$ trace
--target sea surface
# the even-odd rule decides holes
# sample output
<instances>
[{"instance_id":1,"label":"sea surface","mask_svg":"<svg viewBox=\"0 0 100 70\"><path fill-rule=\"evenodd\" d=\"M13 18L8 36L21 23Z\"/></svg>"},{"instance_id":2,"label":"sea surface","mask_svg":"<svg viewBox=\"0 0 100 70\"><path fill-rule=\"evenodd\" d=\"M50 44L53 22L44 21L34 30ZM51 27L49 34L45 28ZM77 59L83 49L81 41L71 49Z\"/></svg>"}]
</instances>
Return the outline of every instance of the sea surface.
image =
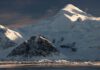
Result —
<instances>
[{"instance_id":1,"label":"sea surface","mask_svg":"<svg viewBox=\"0 0 100 70\"><path fill-rule=\"evenodd\" d=\"M0 70L100 70L100 67L22 67L18 68L20 67L17 67L13 68L0 68Z\"/></svg>"}]
</instances>

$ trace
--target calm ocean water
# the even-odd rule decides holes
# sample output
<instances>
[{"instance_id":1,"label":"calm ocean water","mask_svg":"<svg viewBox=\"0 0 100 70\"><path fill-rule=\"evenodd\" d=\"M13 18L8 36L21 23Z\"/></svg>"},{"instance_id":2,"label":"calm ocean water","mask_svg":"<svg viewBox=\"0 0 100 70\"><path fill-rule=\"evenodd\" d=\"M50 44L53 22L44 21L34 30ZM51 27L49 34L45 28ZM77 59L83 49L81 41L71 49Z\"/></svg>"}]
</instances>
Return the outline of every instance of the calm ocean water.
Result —
<instances>
[{"instance_id":1,"label":"calm ocean water","mask_svg":"<svg viewBox=\"0 0 100 70\"><path fill-rule=\"evenodd\" d=\"M0 70L100 70L100 67L22 67L20 68L1 68Z\"/></svg>"}]
</instances>

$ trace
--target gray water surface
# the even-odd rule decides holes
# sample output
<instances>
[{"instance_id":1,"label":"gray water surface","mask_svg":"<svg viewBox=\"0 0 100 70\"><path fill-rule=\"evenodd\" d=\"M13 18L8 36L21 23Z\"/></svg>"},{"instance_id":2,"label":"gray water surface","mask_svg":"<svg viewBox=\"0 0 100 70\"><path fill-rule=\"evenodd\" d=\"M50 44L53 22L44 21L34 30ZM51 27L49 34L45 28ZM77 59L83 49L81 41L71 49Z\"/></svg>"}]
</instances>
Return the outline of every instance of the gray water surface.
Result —
<instances>
[{"instance_id":1,"label":"gray water surface","mask_svg":"<svg viewBox=\"0 0 100 70\"><path fill-rule=\"evenodd\" d=\"M1 68L0 70L100 70L100 67L22 67L20 68Z\"/></svg>"}]
</instances>

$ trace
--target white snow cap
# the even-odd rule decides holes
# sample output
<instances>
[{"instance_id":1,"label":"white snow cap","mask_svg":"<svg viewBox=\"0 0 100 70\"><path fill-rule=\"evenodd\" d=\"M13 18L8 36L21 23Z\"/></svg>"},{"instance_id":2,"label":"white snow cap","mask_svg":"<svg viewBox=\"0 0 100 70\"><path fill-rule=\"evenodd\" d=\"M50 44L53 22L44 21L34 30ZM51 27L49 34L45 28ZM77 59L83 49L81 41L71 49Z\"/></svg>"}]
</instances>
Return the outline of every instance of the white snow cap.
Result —
<instances>
[{"instance_id":1,"label":"white snow cap","mask_svg":"<svg viewBox=\"0 0 100 70\"><path fill-rule=\"evenodd\" d=\"M79 18L81 21L88 20L93 20L100 21L100 17L93 17L93 16L88 14L85 12L81 10L77 7L71 4L66 5L68 6L64 6L66 7L62 9L65 13L64 14L67 18L73 22L77 21Z\"/></svg>"},{"instance_id":2,"label":"white snow cap","mask_svg":"<svg viewBox=\"0 0 100 70\"><path fill-rule=\"evenodd\" d=\"M6 36L7 38L10 39L11 41L17 41L17 39L20 39L21 38L22 39L22 35L19 32L10 29L1 25L0 25L0 29L5 30L5 32L1 34L4 34L4 36ZM18 41L19 41L19 40Z\"/></svg>"},{"instance_id":3,"label":"white snow cap","mask_svg":"<svg viewBox=\"0 0 100 70\"><path fill-rule=\"evenodd\" d=\"M1 25L0 24L0 29L5 29L5 27Z\"/></svg>"},{"instance_id":4,"label":"white snow cap","mask_svg":"<svg viewBox=\"0 0 100 70\"><path fill-rule=\"evenodd\" d=\"M71 4L66 5L68 6L64 6L66 7L62 9L66 11L67 11L73 14L77 14L79 13L77 12L81 13L87 14L86 13L75 6ZM78 11L76 12L74 11Z\"/></svg>"}]
</instances>

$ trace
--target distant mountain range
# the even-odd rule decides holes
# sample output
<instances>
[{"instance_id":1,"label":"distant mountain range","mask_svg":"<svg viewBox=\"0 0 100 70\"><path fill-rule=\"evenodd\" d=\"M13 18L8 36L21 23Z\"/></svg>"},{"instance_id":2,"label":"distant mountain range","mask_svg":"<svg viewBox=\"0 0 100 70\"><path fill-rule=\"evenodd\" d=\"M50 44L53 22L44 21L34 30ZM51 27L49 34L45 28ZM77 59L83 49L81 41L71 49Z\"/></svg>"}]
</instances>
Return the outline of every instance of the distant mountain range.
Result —
<instances>
[{"instance_id":1,"label":"distant mountain range","mask_svg":"<svg viewBox=\"0 0 100 70\"><path fill-rule=\"evenodd\" d=\"M1 49L0 50L0 59L13 60L32 60L49 59L58 59L75 60L100 60L100 54L99 56L100 50L99 51L100 45L100 18L98 17L94 17L91 15L81 10L75 6L71 4L68 4L65 8L61 9L56 15L45 20L43 20L38 23L23 27L19 29L15 30L11 30L2 26L0 26L1 41L0 44ZM6 29L5 33L1 31L5 30ZM9 41L12 44L8 45ZM6 45L1 45L4 44ZM8 48L3 48L6 47ZM4 57L3 55L4 53ZM10 47L7 47L8 46Z\"/></svg>"}]
</instances>

